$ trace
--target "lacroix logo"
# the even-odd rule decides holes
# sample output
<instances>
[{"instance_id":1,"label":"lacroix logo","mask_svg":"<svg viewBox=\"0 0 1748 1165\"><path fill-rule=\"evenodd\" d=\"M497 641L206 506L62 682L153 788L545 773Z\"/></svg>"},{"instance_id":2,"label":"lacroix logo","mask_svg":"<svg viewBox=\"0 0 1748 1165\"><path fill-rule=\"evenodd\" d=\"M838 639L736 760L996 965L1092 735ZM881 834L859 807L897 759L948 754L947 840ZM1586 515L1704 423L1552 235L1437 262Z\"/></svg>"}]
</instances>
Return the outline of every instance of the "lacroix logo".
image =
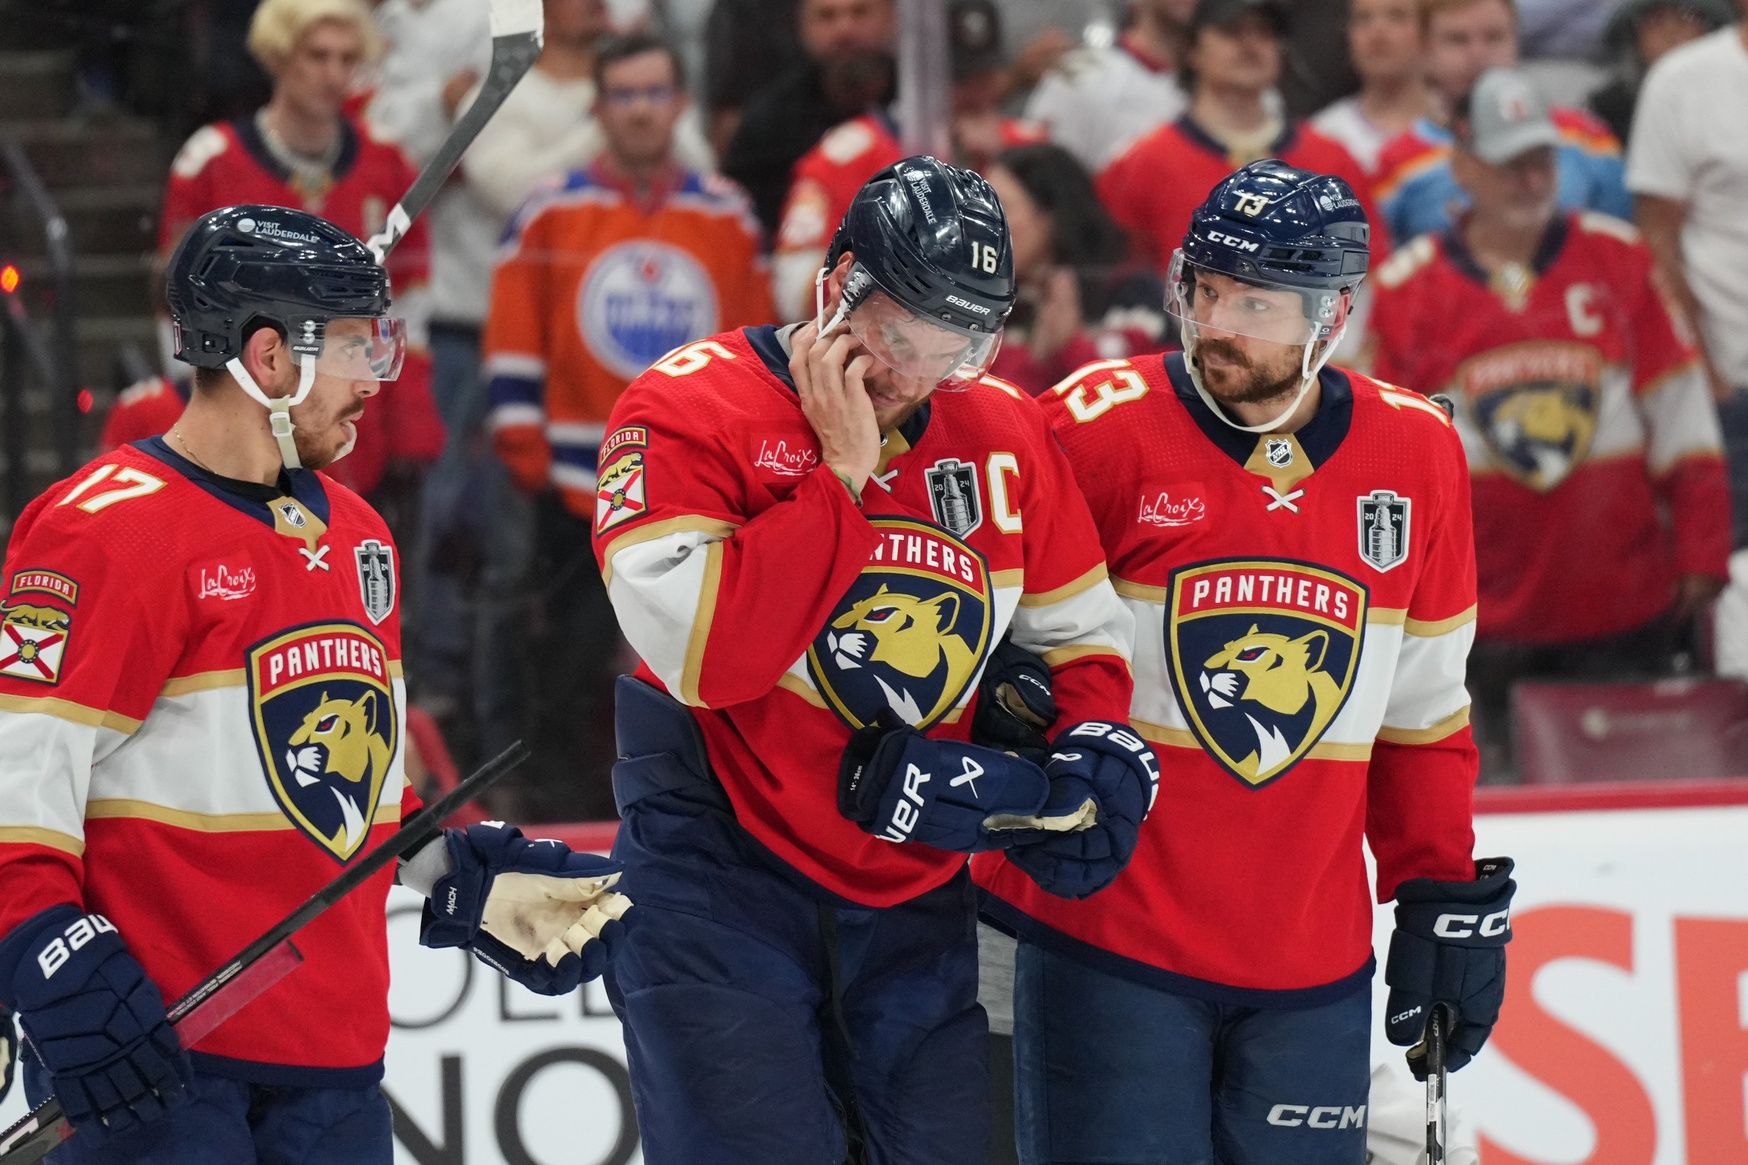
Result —
<instances>
[{"instance_id":1,"label":"lacroix logo","mask_svg":"<svg viewBox=\"0 0 1748 1165\"><path fill-rule=\"evenodd\" d=\"M1181 493L1174 497L1168 490L1160 490L1154 496L1141 498L1138 523L1164 527L1179 527L1201 520L1205 515L1205 505L1198 495Z\"/></svg>"},{"instance_id":2,"label":"lacroix logo","mask_svg":"<svg viewBox=\"0 0 1748 1165\"><path fill-rule=\"evenodd\" d=\"M771 439L767 438L762 440L754 459L755 468L767 470L782 476L804 476L819 465L819 452L796 441L793 445L787 438Z\"/></svg>"}]
</instances>

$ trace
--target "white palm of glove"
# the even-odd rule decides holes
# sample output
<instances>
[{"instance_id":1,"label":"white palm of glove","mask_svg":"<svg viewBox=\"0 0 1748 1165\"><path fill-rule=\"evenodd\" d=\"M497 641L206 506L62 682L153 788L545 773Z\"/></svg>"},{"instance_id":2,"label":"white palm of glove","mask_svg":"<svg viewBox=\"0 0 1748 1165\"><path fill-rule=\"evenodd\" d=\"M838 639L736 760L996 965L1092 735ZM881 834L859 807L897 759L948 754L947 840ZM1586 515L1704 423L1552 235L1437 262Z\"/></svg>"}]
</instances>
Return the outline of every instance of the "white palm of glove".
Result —
<instances>
[{"instance_id":1,"label":"white palm of glove","mask_svg":"<svg viewBox=\"0 0 1748 1165\"><path fill-rule=\"evenodd\" d=\"M627 896L610 890L621 876L617 873L598 878L564 878L547 875L506 872L494 875L481 916L481 930L530 959L543 959L554 967L568 954L580 955L587 944L600 939L604 927L623 918L633 903Z\"/></svg>"}]
</instances>

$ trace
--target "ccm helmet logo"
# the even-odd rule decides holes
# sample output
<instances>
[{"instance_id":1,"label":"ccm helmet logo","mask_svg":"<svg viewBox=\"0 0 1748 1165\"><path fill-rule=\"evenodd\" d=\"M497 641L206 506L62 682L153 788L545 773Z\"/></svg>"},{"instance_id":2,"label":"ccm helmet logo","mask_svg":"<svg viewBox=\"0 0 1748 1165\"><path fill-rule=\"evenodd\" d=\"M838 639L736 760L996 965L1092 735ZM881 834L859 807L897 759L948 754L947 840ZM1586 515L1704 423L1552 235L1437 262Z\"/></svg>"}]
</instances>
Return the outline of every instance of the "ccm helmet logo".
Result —
<instances>
[{"instance_id":1,"label":"ccm helmet logo","mask_svg":"<svg viewBox=\"0 0 1748 1165\"><path fill-rule=\"evenodd\" d=\"M1438 938L1459 939L1479 937L1494 938L1506 933L1509 928L1509 910L1504 910L1483 916L1472 914L1440 914L1432 930Z\"/></svg>"},{"instance_id":2,"label":"ccm helmet logo","mask_svg":"<svg viewBox=\"0 0 1748 1165\"><path fill-rule=\"evenodd\" d=\"M1211 241L1247 252L1255 252L1260 250L1260 244L1221 232L1209 231L1209 237Z\"/></svg>"},{"instance_id":3,"label":"ccm helmet logo","mask_svg":"<svg viewBox=\"0 0 1748 1165\"><path fill-rule=\"evenodd\" d=\"M1367 1106L1313 1106L1277 1104L1270 1111L1267 1118L1269 1124L1284 1127L1301 1127L1332 1130L1336 1129L1361 1128L1365 1127Z\"/></svg>"}]
</instances>

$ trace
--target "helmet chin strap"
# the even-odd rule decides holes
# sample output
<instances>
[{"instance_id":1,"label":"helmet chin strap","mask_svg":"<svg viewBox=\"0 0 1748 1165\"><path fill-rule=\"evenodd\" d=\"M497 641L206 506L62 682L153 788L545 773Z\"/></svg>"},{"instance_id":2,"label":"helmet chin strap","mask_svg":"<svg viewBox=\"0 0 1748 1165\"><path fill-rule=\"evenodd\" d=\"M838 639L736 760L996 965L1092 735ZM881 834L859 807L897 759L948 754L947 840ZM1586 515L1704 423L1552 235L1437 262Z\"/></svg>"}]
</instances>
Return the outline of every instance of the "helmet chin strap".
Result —
<instances>
[{"instance_id":1,"label":"helmet chin strap","mask_svg":"<svg viewBox=\"0 0 1748 1165\"><path fill-rule=\"evenodd\" d=\"M289 469L301 469L302 465L294 441L294 425L289 414L291 409L304 401L312 389L315 377L315 355L299 355L300 375L298 387L293 395L273 398L267 397L238 357L227 361L226 367L238 384L250 397L269 411L270 427L279 449L283 463ZM352 441L340 455L351 451Z\"/></svg>"},{"instance_id":2,"label":"helmet chin strap","mask_svg":"<svg viewBox=\"0 0 1748 1165\"><path fill-rule=\"evenodd\" d=\"M1289 404L1271 420L1257 425L1241 425L1228 416L1224 408L1205 388L1195 355L1197 340L1194 324L1189 321L1187 307L1179 317L1185 326L1183 336L1186 365L1195 391L1216 417L1231 428L1250 433L1262 433L1275 431L1292 417L1318 378L1321 371L1331 358L1345 331L1346 323L1345 317L1324 341L1321 353L1313 357L1318 342L1315 337L1308 338L1302 349L1301 376L1298 388Z\"/></svg>"}]
</instances>

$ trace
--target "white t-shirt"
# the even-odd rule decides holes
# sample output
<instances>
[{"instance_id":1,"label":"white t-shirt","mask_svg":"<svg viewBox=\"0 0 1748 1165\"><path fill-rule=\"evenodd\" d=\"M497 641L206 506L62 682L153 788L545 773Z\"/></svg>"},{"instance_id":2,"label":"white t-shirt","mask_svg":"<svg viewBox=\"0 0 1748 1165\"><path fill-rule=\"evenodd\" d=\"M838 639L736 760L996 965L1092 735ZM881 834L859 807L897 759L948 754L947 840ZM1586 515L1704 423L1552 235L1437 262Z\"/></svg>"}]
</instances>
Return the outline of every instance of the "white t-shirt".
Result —
<instances>
[{"instance_id":1,"label":"white t-shirt","mask_svg":"<svg viewBox=\"0 0 1748 1165\"><path fill-rule=\"evenodd\" d=\"M1127 145L1144 134L1181 116L1189 103L1173 72L1153 69L1119 45L1107 47L1082 47L1072 52L1038 84L1025 107L1025 118L1043 125L1051 141L1071 152L1094 175Z\"/></svg>"},{"instance_id":2,"label":"white t-shirt","mask_svg":"<svg viewBox=\"0 0 1748 1165\"><path fill-rule=\"evenodd\" d=\"M1380 129L1363 114L1357 94L1334 101L1309 119L1312 128L1340 143L1371 176L1376 174L1379 156L1386 143L1394 136L1392 132Z\"/></svg>"},{"instance_id":3,"label":"white t-shirt","mask_svg":"<svg viewBox=\"0 0 1748 1165\"><path fill-rule=\"evenodd\" d=\"M1664 55L1649 72L1640 93L1628 152L1626 180L1631 192L1683 201L1688 211L1681 239L1687 280L1702 309L1701 330L1709 352L1722 377L1739 388L1748 388L1748 51L1737 25L1704 36Z\"/></svg>"}]
</instances>

